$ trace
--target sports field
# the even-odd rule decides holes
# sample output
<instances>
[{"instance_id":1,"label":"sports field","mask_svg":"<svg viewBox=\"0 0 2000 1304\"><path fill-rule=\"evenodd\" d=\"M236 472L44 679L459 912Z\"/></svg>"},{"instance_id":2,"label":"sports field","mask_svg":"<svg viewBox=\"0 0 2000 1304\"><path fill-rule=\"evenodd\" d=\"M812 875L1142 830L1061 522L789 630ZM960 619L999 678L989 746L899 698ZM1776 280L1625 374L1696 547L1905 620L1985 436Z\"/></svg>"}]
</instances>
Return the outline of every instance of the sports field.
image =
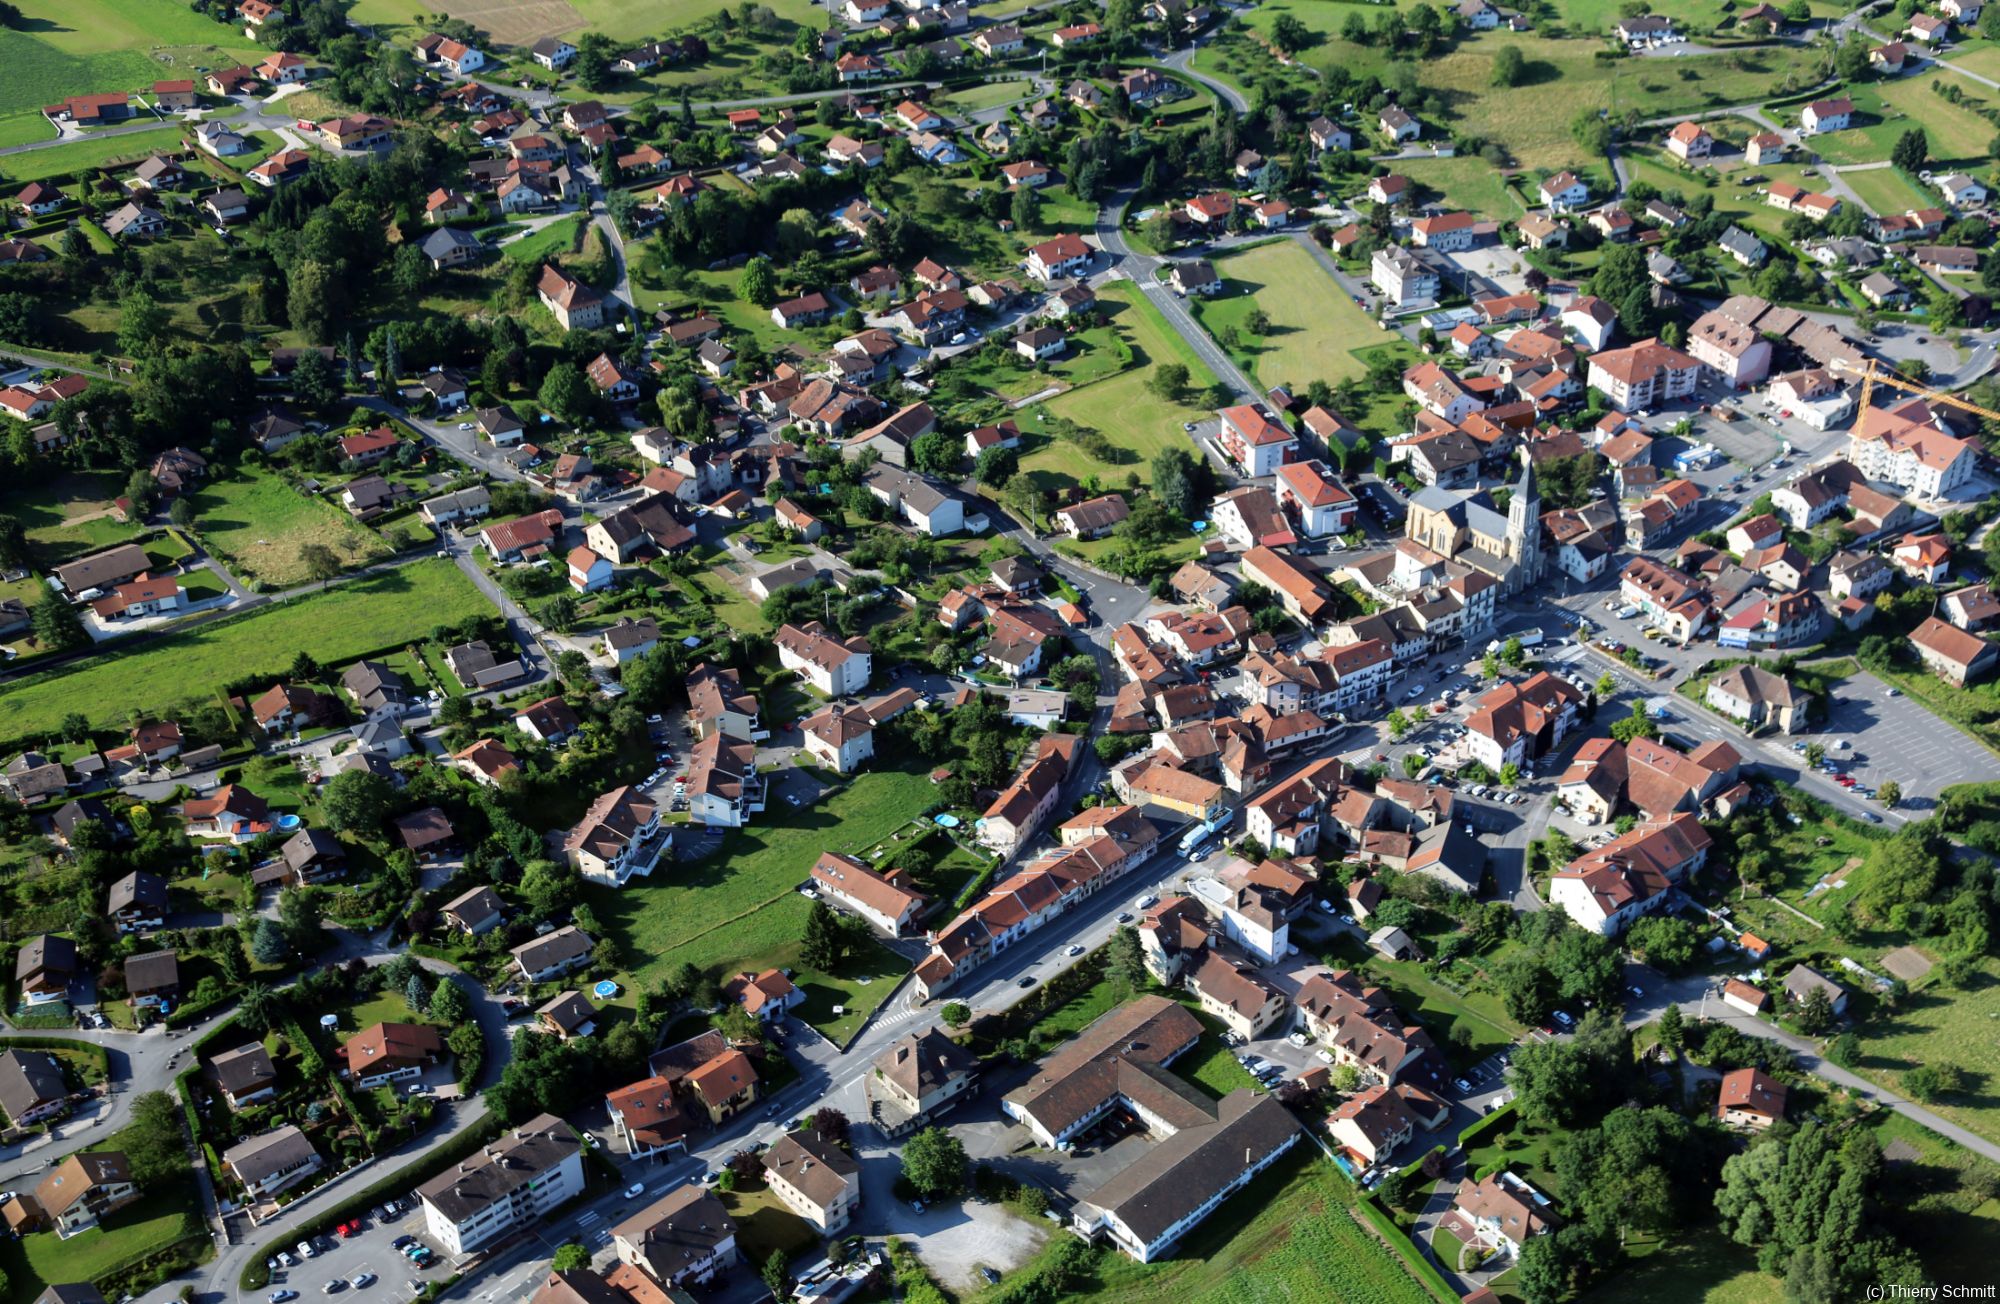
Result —
<instances>
[{"instance_id":1,"label":"sports field","mask_svg":"<svg viewBox=\"0 0 2000 1304\"><path fill-rule=\"evenodd\" d=\"M271 473L236 470L205 481L196 499L196 532L242 582L261 581L268 587L284 587L305 582L311 578L300 558L306 545L328 546L350 568L386 557L388 549L379 538L330 499L309 497Z\"/></svg>"},{"instance_id":2,"label":"sports field","mask_svg":"<svg viewBox=\"0 0 2000 1304\"><path fill-rule=\"evenodd\" d=\"M302 650L326 665L337 665L374 651L422 639L435 627L493 612L493 608L452 563L429 559L215 624L154 640L128 651L99 654L70 668L15 681L0 698L0 737L11 739L53 731L68 712L81 712L95 724L120 721L135 711L162 711L186 700L210 698L220 684L266 669L277 675Z\"/></svg>"},{"instance_id":3,"label":"sports field","mask_svg":"<svg viewBox=\"0 0 2000 1304\"><path fill-rule=\"evenodd\" d=\"M1289 385L1300 391L1315 379L1333 383L1365 375L1365 364L1353 351L1384 342L1388 339L1306 252L1291 240L1283 240L1214 260L1226 283L1224 294L1197 306L1197 317L1219 343L1232 328L1238 341L1232 352L1262 386ZM1269 332L1259 337L1248 328L1248 317L1260 308L1270 319Z\"/></svg>"},{"instance_id":4,"label":"sports field","mask_svg":"<svg viewBox=\"0 0 2000 1304\"><path fill-rule=\"evenodd\" d=\"M21 28L0 30L0 113L38 108L68 95L149 88L153 81L178 75L191 77L193 67L254 60L263 57L237 28L213 21L172 0L17 0L25 20ZM9 160L8 176L21 176Z\"/></svg>"}]
</instances>

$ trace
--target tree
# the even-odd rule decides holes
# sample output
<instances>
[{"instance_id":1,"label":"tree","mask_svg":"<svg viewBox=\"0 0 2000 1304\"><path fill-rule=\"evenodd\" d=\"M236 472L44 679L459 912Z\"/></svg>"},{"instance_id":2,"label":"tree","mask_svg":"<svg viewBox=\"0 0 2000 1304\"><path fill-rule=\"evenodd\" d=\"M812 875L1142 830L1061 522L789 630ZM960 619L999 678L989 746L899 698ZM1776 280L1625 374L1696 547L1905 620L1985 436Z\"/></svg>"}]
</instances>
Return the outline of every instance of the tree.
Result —
<instances>
[{"instance_id":1,"label":"tree","mask_svg":"<svg viewBox=\"0 0 2000 1304\"><path fill-rule=\"evenodd\" d=\"M317 351L308 351L301 354L293 369L290 380L293 392L300 403L311 410L325 412L341 398L344 387L342 368L332 359Z\"/></svg>"},{"instance_id":2,"label":"tree","mask_svg":"<svg viewBox=\"0 0 2000 1304\"><path fill-rule=\"evenodd\" d=\"M981 483L996 488L1002 488L1018 473L1019 459L1016 449L999 446L995 446L982 451L975 464L975 475Z\"/></svg>"},{"instance_id":3,"label":"tree","mask_svg":"<svg viewBox=\"0 0 2000 1304\"><path fill-rule=\"evenodd\" d=\"M149 1091L136 1096L131 1107L131 1121L120 1134L120 1146L128 1162L134 1182L142 1188L148 1188L183 1175L188 1165L180 1105L164 1091Z\"/></svg>"},{"instance_id":4,"label":"tree","mask_svg":"<svg viewBox=\"0 0 2000 1304\"><path fill-rule=\"evenodd\" d=\"M1509 637L1503 645L1500 654L1502 661L1510 668L1519 668L1525 663L1525 650L1519 637Z\"/></svg>"},{"instance_id":5,"label":"tree","mask_svg":"<svg viewBox=\"0 0 2000 1304\"><path fill-rule=\"evenodd\" d=\"M250 948L251 956L259 963L269 965L280 964L288 957L289 949L284 932L276 920L265 917L259 919L253 930Z\"/></svg>"},{"instance_id":6,"label":"tree","mask_svg":"<svg viewBox=\"0 0 2000 1304\"><path fill-rule=\"evenodd\" d=\"M455 1026L466 1023L471 1018L471 1003L463 987L453 978L447 975L439 980L434 991L430 995L430 1013L446 1026Z\"/></svg>"},{"instance_id":7,"label":"tree","mask_svg":"<svg viewBox=\"0 0 2000 1304\"><path fill-rule=\"evenodd\" d=\"M910 459L915 469L940 478L949 479L954 477L961 459L963 444L962 438L938 429L919 437L909 446Z\"/></svg>"},{"instance_id":8,"label":"tree","mask_svg":"<svg viewBox=\"0 0 2000 1304\"><path fill-rule=\"evenodd\" d=\"M578 1242L571 1241L558 1246L552 1257L550 1266L552 1271L563 1272L588 1268L591 1261L590 1250Z\"/></svg>"},{"instance_id":9,"label":"tree","mask_svg":"<svg viewBox=\"0 0 2000 1304\"><path fill-rule=\"evenodd\" d=\"M1331 1079L1331 1084L1336 1091L1345 1094L1353 1092L1361 1081L1358 1067L1348 1063L1341 1063L1334 1068Z\"/></svg>"},{"instance_id":10,"label":"tree","mask_svg":"<svg viewBox=\"0 0 2000 1304\"><path fill-rule=\"evenodd\" d=\"M962 1143L952 1134L936 1127L930 1127L913 1135L904 1144L901 1157L902 1175L919 1197L930 1200L957 1195L964 1189L966 1157Z\"/></svg>"},{"instance_id":11,"label":"tree","mask_svg":"<svg viewBox=\"0 0 2000 1304\"><path fill-rule=\"evenodd\" d=\"M1392 739L1400 741L1409 730L1411 726L1411 718L1398 706L1392 709L1387 718L1387 725Z\"/></svg>"},{"instance_id":12,"label":"tree","mask_svg":"<svg viewBox=\"0 0 2000 1304\"><path fill-rule=\"evenodd\" d=\"M1165 363L1157 366L1147 383L1148 388L1157 396L1171 402L1178 402L1185 392L1190 380L1190 370L1182 363Z\"/></svg>"},{"instance_id":13,"label":"tree","mask_svg":"<svg viewBox=\"0 0 2000 1304\"><path fill-rule=\"evenodd\" d=\"M565 594L556 596L543 604L540 613L541 623L555 634L568 634L575 626L578 614L576 602L571 596Z\"/></svg>"},{"instance_id":14,"label":"tree","mask_svg":"<svg viewBox=\"0 0 2000 1304\"><path fill-rule=\"evenodd\" d=\"M1501 46L1495 55L1492 72L1492 84L1497 87L1506 88L1515 87L1520 83L1526 72L1526 61L1520 49L1512 45Z\"/></svg>"},{"instance_id":15,"label":"tree","mask_svg":"<svg viewBox=\"0 0 2000 1304\"><path fill-rule=\"evenodd\" d=\"M955 1001L946 1003L940 1011L940 1017L946 1026L955 1029L964 1027L971 1019L971 1008L964 1003Z\"/></svg>"},{"instance_id":16,"label":"tree","mask_svg":"<svg viewBox=\"0 0 2000 1304\"><path fill-rule=\"evenodd\" d=\"M739 285L739 291L745 300L759 307L768 308L777 302L777 286L774 268L770 259L761 255L751 259L745 264Z\"/></svg>"},{"instance_id":17,"label":"tree","mask_svg":"<svg viewBox=\"0 0 2000 1304\"><path fill-rule=\"evenodd\" d=\"M564 421L573 424L580 422L589 414L591 407L591 393L582 371L573 362L557 362L544 377L537 396L542 407Z\"/></svg>"},{"instance_id":18,"label":"tree","mask_svg":"<svg viewBox=\"0 0 2000 1304\"><path fill-rule=\"evenodd\" d=\"M393 794L390 784L381 776L363 770L347 770L336 775L323 787L320 798L321 814L329 826L338 831L361 835L374 835L386 817Z\"/></svg>"},{"instance_id":19,"label":"tree","mask_svg":"<svg viewBox=\"0 0 2000 1304\"><path fill-rule=\"evenodd\" d=\"M781 1248L774 1248L760 1266L760 1277L771 1292L773 1299L783 1300L786 1296L786 1288L789 1283L786 1252Z\"/></svg>"},{"instance_id":20,"label":"tree","mask_svg":"<svg viewBox=\"0 0 2000 1304\"><path fill-rule=\"evenodd\" d=\"M1573 140L1579 148L1594 156L1602 156L1607 153L1612 141L1612 126L1600 110L1586 108L1578 111L1571 120L1570 131Z\"/></svg>"},{"instance_id":21,"label":"tree","mask_svg":"<svg viewBox=\"0 0 2000 1304\"><path fill-rule=\"evenodd\" d=\"M1647 916L1633 925L1627 936L1628 945L1645 963L1671 973L1687 968L1697 957L1700 939L1695 929L1686 920L1670 916Z\"/></svg>"},{"instance_id":22,"label":"tree","mask_svg":"<svg viewBox=\"0 0 2000 1304\"><path fill-rule=\"evenodd\" d=\"M839 962L844 951L844 936L838 918L822 899L814 903L807 920L802 946L801 958L808 967L824 971L834 968Z\"/></svg>"},{"instance_id":23,"label":"tree","mask_svg":"<svg viewBox=\"0 0 2000 1304\"><path fill-rule=\"evenodd\" d=\"M845 1113L831 1106L818 1109L812 1116L811 1123L814 1130L823 1138L843 1147L849 1144L851 1137L851 1122Z\"/></svg>"},{"instance_id":24,"label":"tree","mask_svg":"<svg viewBox=\"0 0 2000 1304\"><path fill-rule=\"evenodd\" d=\"M167 310L145 291L135 290L123 297L119 305L118 345L121 352L133 358L142 358L158 353L167 337L170 320Z\"/></svg>"},{"instance_id":25,"label":"tree","mask_svg":"<svg viewBox=\"0 0 2000 1304\"><path fill-rule=\"evenodd\" d=\"M1528 1238L1521 1246L1513 1283L1527 1304L1558 1304L1569 1297L1570 1268L1560 1252L1556 1236L1551 1234Z\"/></svg>"},{"instance_id":26,"label":"tree","mask_svg":"<svg viewBox=\"0 0 2000 1304\"><path fill-rule=\"evenodd\" d=\"M1616 692L1617 680L1611 672L1607 671L1601 673L1595 685L1596 694L1600 698L1608 698Z\"/></svg>"},{"instance_id":27,"label":"tree","mask_svg":"<svg viewBox=\"0 0 2000 1304\"><path fill-rule=\"evenodd\" d=\"M1926 131L1920 126L1902 132L1892 149L1891 162L1897 167L1912 174L1922 171L1929 156L1929 144Z\"/></svg>"},{"instance_id":28,"label":"tree","mask_svg":"<svg viewBox=\"0 0 2000 1304\"><path fill-rule=\"evenodd\" d=\"M1658 726L1648 714L1643 703L1634 701L1629 716L1612 723L1609 731L1618 742L1628 744L1636 738L1655 739L1658 735Z\"/></svg>"},{"instance_id":29,"label":"tree","mask_svg":"<svg viewBox=\"0 0 2000 1304\"><path fill-rule=\"evenodd\" d=\"M1271 39L1278 48L1287 54L1296 54L1311 47L1315 42L1314 33L1295 15L1281 13L1271 28Z\"/></svg>"},{"instance_id":30,"label":"tree","mask_svg":"<svg viewBox=\"0 0 2000 1304\"><path fill-rule=\"evenodd\" d=\"M1495 679L1500 676L1501 664L1496 653L1488 651L1484 656L1481 663L1481 674L1484 679Z\"/></svg>"},{"instance_id":31,"label":"tree","mask_svg":"<svg viewBox=\"0 0 2000 1304\"><path fill-rule=\"evenodd\" d=\"M342 573L343 566L338 555L327 545L316 543L307 543L300 548L299 559L308 576L324 586Z\"/></svg>"},{"instance_id":32,"label":"tree","mask_svg":"<svg viewBox=\"0 0 2000 1304\"><path fill-rule=\"evenodd\" d=\"M1039 223L1041 208L1041 199L1036 187L1024 184L1014 189L1010 205L1010 217L1018 230L1024 235L1035 230Z\"/></svg>"},{"instance_id":33,"label":"tree","mask_svg":"<svg viewBox=\"0 0 2000 1304\"><path fill-rule=\"evenodd\" d=\"M1853 1069L1860 1063L1861 1057L1860 1041L1854 1032L1845 1032L1831 1042L1827 1049L1827 1058L1832 1062L1844 1068Z\"/></svg>"},{"instance_id":34,"label":"tree","mask_svg":"<svg viewBox=\"0 0 2000 1304\"><path fill-rule=\"evenodd\" d=\"M318 949L323 939L322 929L323 917L317 894L305 889L293 888L281 891L278 902L278 922L287 943L293 950L301 954L310 954Z\"/></svg>"},{"instance_id":35,"label":"tree","mask_svg":"<svg viewBox=\"0 0 2000 1304\"><path fill-rule=\"evenodd\" d=\"M1899 803L1902 795L1902 791L1899 781L1890 780L1882 783L1877 790L1877 796L1884 805L1893 808Z\"/></svg>"},{"instance_id":36,"label":"tree","mask_svg":"<svg viewBox=\"0 0 2000 1304\"><path fill-rule=\"evenodd\" d=\"M1117 928L1111 936L1108 946L1106 969L1107 976L1113 984L1127 992L1137 993L1146 987L1148 975L1137 930L1130 925Z\"/></svg>"},{"instance_id":37,"label":"tree","mask_svg":"<svg viewBox=\"0 0 2000 1304\"><path fill-rule=\"evenodd\" d=\"M1815 741L1807 744L1804 753L1807 763L1811 766L1817 768L1825 759L1825 748L1822 743Z\"/></svg>"},{"instance_id":38,"label":"tree","mask_svg":"<svg viewBox=\"0 0 2000 1304\"><path fill-rule=\"evenodd\" d=\"M169 521L177 528L185 530L191 527L195 519L195 512L191 499L185 495L174 498L168 510Z\"/></svg>"},{"instance_id":39,"label":"tree","mask_svg":"<svg viewBox=\"0 0 2000 1304\"><path fill-rule=\"evenodd\" d=\"M1685 1037L1684 1020L1678 1004L1669 1003L1663 1011L1655 1027L1659 1044L1670 1053L1677 1056L1683 1049Z\"/></svg>"},{"instance_id":40,"label":"tree","mask_svg":"<svg viewBox=\"0 0 2000 1304\"><path fill-rule=\"evenodd\" d=\"M53 652L61 652L87 645L90 639L75 609L53 591L46 591L31 612L31 627L37 644Z\"/></svg>"},{"instance_id":41,"label":"tree","mask_svg":"<svg viewBox=\"0 0 2000 1304\"><path fill-rule=\"evenodd\" d=\"M1829 1029L1833 1024L1836 1017L1829 994L1822 988L1814 987L1800 1003L1797 1020L1801 1029L1810 1035L1817 1035Z\"/></svg>"},{"instance_id":42,"label":"tree","mask_svg":"<svg viewBox=\"0 0 2000 1304\"><path fill-rule=\"evenodd\" d=\"M1403 757L1402 767L1406 777L1413 780L1425 769L1429 762L1420 752L1410 752Z\"/></svg>"},{"instance_id":43,"label":"tree","mask_svg":"<svg viewBox=\"0 0 2000 1304\"><path fill-rule=\"evenodd\" d=\"M237 1007L237 1018L248 1030L260 1034L268 1030L276 1022L282 1000L268 984L253 981L242 988Z\"/></svg>"}]
</instances>

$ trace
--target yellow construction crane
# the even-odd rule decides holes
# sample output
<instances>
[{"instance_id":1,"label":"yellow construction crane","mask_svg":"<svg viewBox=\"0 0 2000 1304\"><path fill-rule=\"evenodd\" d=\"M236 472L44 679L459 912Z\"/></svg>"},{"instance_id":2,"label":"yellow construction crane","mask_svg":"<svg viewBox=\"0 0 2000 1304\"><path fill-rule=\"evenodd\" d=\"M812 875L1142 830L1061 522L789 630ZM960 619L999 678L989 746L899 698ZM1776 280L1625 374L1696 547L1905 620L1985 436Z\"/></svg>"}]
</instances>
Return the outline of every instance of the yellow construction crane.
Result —
<instances>
[{"instance_id":1,"label":"yellow construction crane","mask_svg":"<svg viewBox=\"0 0 2000 1304\"><path fill-rule=\"evenodd\" d=\"M1878 367L1871 357L1861 368L1836 357L1828 364L1830 369L1846 371L1862 378L1862 386L1856 408L1856 424L1864 419L1869 407L1873 386L1877 383L1916 394L1926 400L1970 412L2000 423L2000 413L1979 406L1939 390L1913 382L1893 371Z\"/></svg>"}]
</instances>

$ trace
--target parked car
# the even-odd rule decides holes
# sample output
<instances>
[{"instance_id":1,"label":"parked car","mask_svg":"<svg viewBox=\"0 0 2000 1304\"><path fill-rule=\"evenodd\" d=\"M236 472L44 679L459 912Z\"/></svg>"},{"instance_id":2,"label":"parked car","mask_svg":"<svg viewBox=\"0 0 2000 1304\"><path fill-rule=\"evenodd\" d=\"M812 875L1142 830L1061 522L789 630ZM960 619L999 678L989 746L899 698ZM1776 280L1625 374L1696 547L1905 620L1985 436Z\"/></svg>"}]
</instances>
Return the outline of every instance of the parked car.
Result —
<instances>
[{"instance_id":1,"label":"parked car","mask_svg":"<svg viewBox=\"0 0 2000 1304\"><path fill-rule=\"evenodd\" d=\"M378 1279L375 1273L364 1271L350 1279L350 1285L357 1290L365 1288L373 1284Z\"/></svg>"}]
</instances>

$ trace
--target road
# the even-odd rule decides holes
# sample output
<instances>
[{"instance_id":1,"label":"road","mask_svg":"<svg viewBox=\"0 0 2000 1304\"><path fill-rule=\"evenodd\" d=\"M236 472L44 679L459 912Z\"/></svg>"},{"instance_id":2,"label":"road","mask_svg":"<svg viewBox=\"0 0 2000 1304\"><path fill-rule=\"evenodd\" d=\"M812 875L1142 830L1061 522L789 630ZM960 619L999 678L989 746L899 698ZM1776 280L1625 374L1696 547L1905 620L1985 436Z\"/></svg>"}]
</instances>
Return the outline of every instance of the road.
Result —
<instances>
[{"instance_id":1,"label":"road","mask_svg":"<svg viewBox=\"0 0 2000 1304\"><path fill-rule=\"evenodd\" d=\"M1094 231L1115 272L1134 283L1215 376L1244 402L1261 402L1264 395L1192 317L1184 303L1157 275L1166 260L1135 251L1126 239L1121 224L1122 215L1135 194L1130 189L1113 192L1099 210Z\"/></svg>"}]
</instances>

